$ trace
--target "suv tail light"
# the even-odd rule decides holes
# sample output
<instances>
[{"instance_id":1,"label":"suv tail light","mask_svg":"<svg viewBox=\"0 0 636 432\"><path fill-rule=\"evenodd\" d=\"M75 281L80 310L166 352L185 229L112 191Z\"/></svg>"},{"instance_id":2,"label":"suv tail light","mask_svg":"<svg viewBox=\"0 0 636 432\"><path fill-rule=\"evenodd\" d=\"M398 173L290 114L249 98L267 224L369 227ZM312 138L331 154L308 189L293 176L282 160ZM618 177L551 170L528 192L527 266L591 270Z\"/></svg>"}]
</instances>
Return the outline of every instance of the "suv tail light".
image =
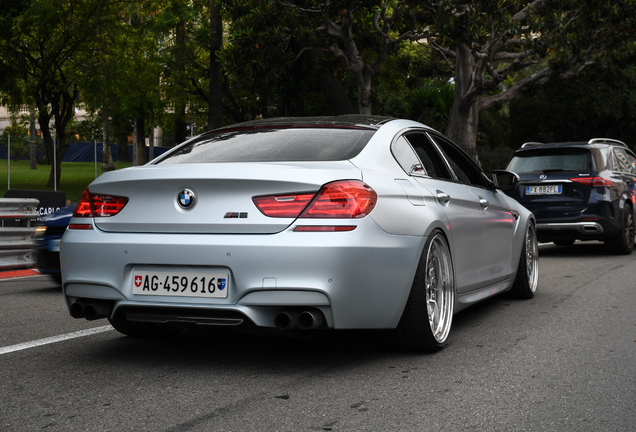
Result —
<instances>
[{"instance_id":1,"label":"suv tail light","mask_svg":"<svg viewBox=\"0 0 636 432\"><path fill-rule=\"evenodd\" d=\"M120 212L128 202L128 198L115 196L96 194L92 194L86 189L81 196L79 201L73 213L73 217L108 217L113 216Z\"/></svg>"},{"instance_id":2,"label":"suv tail light","mask_svg":"<svg viewBox=\"0 0 636 432\"><path fill-rule=\"evenodd\" d=\"M289 194L273 196L256 197L252 200L262 213L269 217L308 218L342 218L346 219L363 218L373 210L377 201L377 193L370 187L361 181L353 180L346 180L329 183L323 186L317 194Z\"/></svg>"},{"instance_id":3,"label":"suv tail light","mask_svg":"<svg viewBox=\"0 0 636 432\"><path fill-rule=\"evenodd\" d=\"M578 177L572 178L569 180L591 187L614 187L614 183L610 181L600 177Z\"/></svg>"}]
</instances>

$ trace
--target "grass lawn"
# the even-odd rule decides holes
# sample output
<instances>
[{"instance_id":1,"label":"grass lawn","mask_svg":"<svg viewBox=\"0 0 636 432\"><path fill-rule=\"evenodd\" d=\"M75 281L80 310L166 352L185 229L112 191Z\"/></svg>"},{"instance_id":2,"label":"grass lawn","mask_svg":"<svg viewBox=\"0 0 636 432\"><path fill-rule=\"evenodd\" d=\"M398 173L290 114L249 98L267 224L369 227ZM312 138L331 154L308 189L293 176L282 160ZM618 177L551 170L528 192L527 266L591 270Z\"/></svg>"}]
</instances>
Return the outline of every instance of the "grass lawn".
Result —
<instances>
[{"instance_id":1,"label":"grass lawn","mask_svg":"<svg viewBox=\"0 0 636 432\"><path fill-rule=\"evenodd\" d=\"M59 191L65 192L67 200L76 203L84 190L95 178L95 164L92 162L63 162L61 166L61 173ZM46 187L51 170L51 165L37 165L37 170L30 170L30 161L24 160L19 161L11 161L10 168L11 177L10 182L11 189L44 190L54 190ZM8 188L8 164L6 159L0 159L0 197L3 197ZM130 162L115 162L116 169L120 169L132 166ZM97 163L97 176L101 175L101 163Z\"/></svg>"}]
</instances>

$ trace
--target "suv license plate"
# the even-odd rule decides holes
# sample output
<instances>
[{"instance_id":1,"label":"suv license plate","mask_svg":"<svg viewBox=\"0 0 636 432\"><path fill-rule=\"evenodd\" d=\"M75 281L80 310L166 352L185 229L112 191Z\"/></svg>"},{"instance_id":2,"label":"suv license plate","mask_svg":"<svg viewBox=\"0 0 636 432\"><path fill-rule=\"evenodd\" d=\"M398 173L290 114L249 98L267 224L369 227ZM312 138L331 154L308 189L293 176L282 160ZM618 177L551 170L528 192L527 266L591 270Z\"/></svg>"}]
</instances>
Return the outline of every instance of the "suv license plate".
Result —
<instances>
[{"instance_id":1,"label":"suv license plate","mask_svg":"<svg viewBox=\"0 0 636 432\"><path fill-rule=\"evenodd\" d=\"M526 186L526 195L554 195L562 193L562 185L543 185L539 186Z\"/></svg>"},{"instance_id":2,"label":"suv license plate","mask_svg":"<svg viewBox=\"0 0 636 432\"><path fill-rule=\"evenodd\" d=\"M135 271L133 274L133 280L132 293L139 295L154 295L184 297L227 298L228 285L228 275L221 273L199 272L144 271Z\"/></svg>"}]
</instances>

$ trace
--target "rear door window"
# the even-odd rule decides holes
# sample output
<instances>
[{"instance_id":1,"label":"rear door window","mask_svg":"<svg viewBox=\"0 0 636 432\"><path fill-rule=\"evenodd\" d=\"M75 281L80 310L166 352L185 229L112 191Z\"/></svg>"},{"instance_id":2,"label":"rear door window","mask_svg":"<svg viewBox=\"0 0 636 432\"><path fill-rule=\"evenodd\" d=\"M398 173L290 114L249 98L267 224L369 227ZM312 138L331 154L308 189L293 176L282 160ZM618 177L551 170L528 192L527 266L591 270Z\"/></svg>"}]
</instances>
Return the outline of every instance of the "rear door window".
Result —
<instances>
[{"instance_id":1,"label":"rear door window","mask_svg":"<svg viewBox=\"0 0 636 432\"><path fill-rule=\"evenodd\" d=\"M614 148L613 151L614 167L616 171L632 174L636 174L635 160L633 156L627 153L624 149L618 148Z\"/></svg>"},{"instance_id":2,"label":"rear door window","mask_svg":"<svg viewBox=\"0 0 636 432\"><path fill-rule=\"evenodd\" d=\"M391 150L396 160L407 174L412 175L425 174L423 167L413 149L404 137L400 136L397 140L394 141L391 147Z\"/></svg>"},{"instance_id":3,"label":"rear door window","mask_svg":"<svg viewBox=\"0 0 636 432\"><path fill-rule=\"evenodd\" d=\"M183 144L159 159L153 164L217 163L222 162L279 162L302 161L334 161L351 159L361 152L374 134L376 130L359 128L293 127L295 128L261 128L221 131L219 133L203 135Z\"/></svg>"},{"instance_id":4,"label":"rear door window","mask_svg":"<svg viewBox=\"0 0 636 432\"><path fill-rule=\"evenodd\" d=\"M450 180L454 180L438 150L425 133L421 131L415 131L405 134L405 135L424 167L428 176L435 178Z\"/></svg>"},{"instance_id":5,"label":"rear door window","mask_svg":"<svg viewBox=\"0 0 636 432\"><path fill-rule=\"evenodd\" d=\"M487 188L488 186L485 178L482 172L467 154L442 136L430 134L430 138L436 142L457 178L459 182L464 184Z\"/></svg>"}]
</instances>

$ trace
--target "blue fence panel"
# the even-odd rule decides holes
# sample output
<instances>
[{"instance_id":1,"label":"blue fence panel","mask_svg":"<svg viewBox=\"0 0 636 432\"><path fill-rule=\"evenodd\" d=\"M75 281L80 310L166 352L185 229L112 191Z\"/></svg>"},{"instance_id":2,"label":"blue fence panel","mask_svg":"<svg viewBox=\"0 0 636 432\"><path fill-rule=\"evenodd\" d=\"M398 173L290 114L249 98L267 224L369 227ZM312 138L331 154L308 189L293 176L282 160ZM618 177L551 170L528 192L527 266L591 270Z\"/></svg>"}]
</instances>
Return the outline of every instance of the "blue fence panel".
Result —
<instances>
[{"instance_id":1,"label":"blue fence panel","mask_svg":"<svg viewBox=\"0 0 636 432\"><path fill-rule=\"evenodd\" d=\"M92 142L79 142L77 143L70 143L66 153L64 154L63 162L95 162L95 144ZM154 156L156 157L171 149L166 147L154 147ZM97 145L97 161L102 162L103 148L102 144L98 142ZM0 146L0 159L7 159L7 148L3 146ZM113 144L111 147L111 153L114 161L117 162L117 145ZM132 160L133 150L132 145L128 145L128 152L130 160ZM20 158L23 160L29 160L28 154ZM41 160L44 157L38 149L38 156ZM149 157L149 147L145 147L147 157Z\"/></svg>"}]
</instances>

